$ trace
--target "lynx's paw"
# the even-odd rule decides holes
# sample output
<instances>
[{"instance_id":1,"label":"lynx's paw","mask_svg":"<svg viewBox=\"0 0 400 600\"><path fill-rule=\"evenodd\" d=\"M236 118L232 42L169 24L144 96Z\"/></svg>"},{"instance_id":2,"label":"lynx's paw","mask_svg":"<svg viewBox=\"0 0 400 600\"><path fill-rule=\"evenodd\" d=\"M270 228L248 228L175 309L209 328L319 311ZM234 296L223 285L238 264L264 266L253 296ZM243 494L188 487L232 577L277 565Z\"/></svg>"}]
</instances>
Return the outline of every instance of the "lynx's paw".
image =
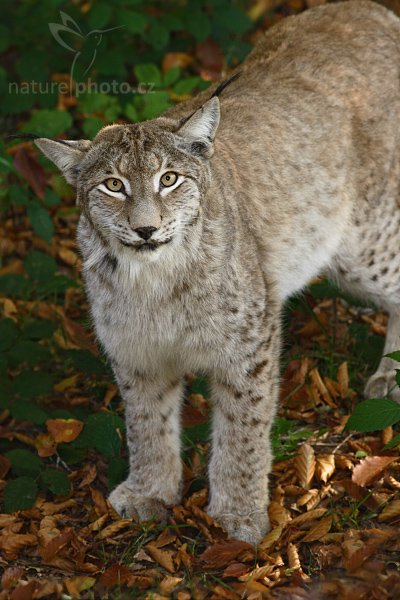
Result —
<instances>
[{"instance_id":1,"label":"lynx's paw","mask_svg":"<svg viewBox=\"0 0 400 600\"><path fill-rule=\"evenodd\" d=\"M400 389L397 384L395 378L395 370L391 370L386 372L377 372L369 378L364 391L365 398L377 398L388 397L400 403Z\"/></svg>"},{"instance_id":2,"label":"lynx's paw","mask_svg":"<svg viewBox=\"0 0 400 600\"><path fill-rule=\"evenodd\" d=\"M248 515L220 514L213 514L208 511L225 530L228 533L229 537L250 543L250 544L255 545L259 543L270 528L268 515L266 510L262 512L255 512Z\"/></svg>"},{"instance_id":3,"label":"lynx's paw","mask_svg":"<svg viewBox=\"0 0 400 600\"><path fill-rule=\"evenodd\" d=\"M145 497L139 495L129 488L129 482L123 482L112 492L108 498L109 502L118 514L124 518L135 518L141 521L155 519L158 521L165 521L167 516L167 509L163 502L157 499Z\"/></svg>"}]
</instances>

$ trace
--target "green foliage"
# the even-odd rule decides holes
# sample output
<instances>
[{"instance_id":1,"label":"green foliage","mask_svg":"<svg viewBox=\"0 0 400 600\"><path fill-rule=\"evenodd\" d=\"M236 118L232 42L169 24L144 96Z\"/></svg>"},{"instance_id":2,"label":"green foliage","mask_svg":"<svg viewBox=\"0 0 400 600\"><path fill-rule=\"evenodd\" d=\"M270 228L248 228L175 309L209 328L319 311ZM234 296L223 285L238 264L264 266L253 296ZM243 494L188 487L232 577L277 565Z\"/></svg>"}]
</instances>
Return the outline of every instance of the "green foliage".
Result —
<instances>
[{"instance_id":1,"label":"green foliage","mask_svg":"<svg viewBox=\"0 0 400 600\"><path fill-rule=\"evenodd\" d=\"M149 8L147 0L99 0L82 10L83 5L60 0L22 0L3 7L0 29L0 47L7 69L0 68L0 116L6 117L4 133L20 130L48 137L92 139L104 125L123 119L134 122L154 118L173 105L176 99L207 88L209 83L201 78L198 60L188 60L188 67L173 67L166 71L163 62L166 52L195 54L198 45L211 37L226 58L225 67L243 59L251 47L243 41L243 36L252 26L240 1L174 0L168 3L157 0ZM125 477L128 465L124 445L124 424L118 413L93 411L93 404L54 411L55 384L78 373L93 403L103 399L112 372L103 359L82 348L62 350L56 342L62 328L59 316L65 305L66 291L81 284L65 274L65 264L57 262L57 236L70 218L75 223L78 210L73 204L73 191L44 156L23 150L18 164L15 153L9 154L0 140L0 216L13 221L17 231L29 226L25 252L18 250L18 268L0 276L0 295L36 307L41 301L55 306L53 321L37 318L34 311L17 320L0 318L0 409L8 409L12 419L33 424L36 435L45 432L48 418L77 418L85 423L81 434L70 443L60 443L57 447L58 457L68 465L77 465L95 450L108 462L108 484L112 487ZM65 496L70 494L70 482L64 471L54 468L54 457L40 458L31 450L21 449L16 441L5 441L5 452L11 463L11 478L4 490L4 510L8 512L32 507L39 490L44 493ZM73 19L83 34L59 28L61 44L52 35L48 24L61 24L60 9ZM193 444L210 437L207 423L187 429L187 438ZM207 394L205 382L199 378L189 392ZM106 30L100 40L93 35L94 30ZM68 89L70 75L75 78L75 89ZM80 53L72 74L75 51ZM9 265L6 257L0 265Z\"/></svg>"},{"instance_id":2,"label":"green foliage","mask_svg":"<svg viewBox=\"0 0 400 600\"><path fill-rule=\"evenodd\" d=\"M357 405L353 413L348 420L346 425L346 429L352 429L363 432L368 432L381 430L400 421L400 405L396 402L388 398L382 398L378 399L369 399L362 402Z\"/></svg>"},{"instance_id":3,"label":"green foliage","mask_svg":"<svg viewBox=\"0 0 400 600\"><path fill-rule=\"evenodd\" d=\"M400 422L400 405L389 398L380 398L376 399L369 399L362 402L357 405L353 413L348 420L346 425L346 429L353 429L362 432L378 431ZM400 363L400 351L395 351L384 356ZM397 436L386 445L387 449L392 448L400 444L400 436ZM400 388L400 369L396 369L396 383Z\"/></svg>"},{"instance_id":4,"label":"green foliage","mask_svg":"<svg viewBox=\"0 0 400 600\"><path fill-rule=\"evenodd\" d=\"M71 127L73 120L71 114L63 111L43 109L35 111L30 119L23 127L23 131L33 132L44 137L48 137L52 138L57 136L69 129Z\"/></svg>"},{"instance_id":5,"label":"green foliage","mask_svg":"<svg viewBox=\"0 0 400 600\"><path fill-rule=\"evenodd\" d=\"M4 512L9 513L20 510L24 510L32 507L36 498L38 490L37 482L31 477L23 476L8 482L4 489Z\"/></svg>"},{"instance_id":6,"label":"green foliage","mask_svg":"<svg viewBox=\"0 0 400 600\"><path fill-rule=\"evenodd\" d=\"M299 424L295 421L286 419L281 417L277 417L274 422L271 435L271 438L275 460L280 461L290 457L297 448L299 443L316 434L305 427L299 427Z\"/></svg>"},{"instance_id":7,"label":"green foliage","mask_svg":"<svg viewBox=\"0 0 400 600\"><path fill-rule=\"evenodd\" d=\"M36 477L41 471L43 467L42 462L38 456L27 450L23 449L16 449L8 452L5 455L11 462L13 473L18 476L27 476Z\"/></svg>"},{"instance_id":8,"label":"green foliage","mask_svg":"<svg viewBox=\"0 0 400 600\"><path fill-rule=\"evenodd\" d=\"M40 479L45 488L46 488L55 495L60 496L65 496L69 495L70 491L70 482L65 472L54 468L49 468L40 473Z\"/></svg>"},{"instance_id":9,"label":"green foliage","mask_svg":"<svg viewBox=\"0 0 400 600\"><path fill-rule=\"evenodd\" d=\"M54 232L54 228L53 223L49 214L47 210L38 203L31 203L27 208L27 214L30 221L33 229L36 234L47 241L51 241Z\"/></svg>"},{"instance_id":10,"label":"green foliage","mask_svg":"<svg viewBox=\"0 0 400 600\"><path fill-rule=\"evenodd\" d=\"M88 417L86 425L81 433L73 443L76 448L94 448L107 458L112 459L119 455L121 448L121 433L125 428L124 421L117 415L113 413L99 412Z\"/></svg>"}]
</instances>

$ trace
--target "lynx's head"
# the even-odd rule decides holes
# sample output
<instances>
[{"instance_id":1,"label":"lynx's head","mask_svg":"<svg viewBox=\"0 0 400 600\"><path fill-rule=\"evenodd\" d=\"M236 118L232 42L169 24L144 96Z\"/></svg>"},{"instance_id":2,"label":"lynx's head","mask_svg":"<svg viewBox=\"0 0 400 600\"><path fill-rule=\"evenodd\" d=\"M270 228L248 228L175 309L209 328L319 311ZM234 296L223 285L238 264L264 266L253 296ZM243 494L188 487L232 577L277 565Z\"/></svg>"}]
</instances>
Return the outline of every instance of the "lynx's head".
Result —
<instances>
[{"instance_id":1,"label":"lynx's head","mask_svg":"<svg viewBox=\"0 0 400 600\"><path fill-rule=\"evenodd\" d=\"M163 117L139 124L107 126L100 131L93 141L58 141L45 138L40 138L34 141L44 154L57 165L69 183L76 187L78 203L87 219L103 242L116 253L129 251L138 261L154 261L167 247L178 246L189 237L201 210L201 200L208 186L210 173L209 160L213 152L213 143L219 121L219 99L213 96L202 107L185 119L175 121Z\"/></svg>"}]
</instances>

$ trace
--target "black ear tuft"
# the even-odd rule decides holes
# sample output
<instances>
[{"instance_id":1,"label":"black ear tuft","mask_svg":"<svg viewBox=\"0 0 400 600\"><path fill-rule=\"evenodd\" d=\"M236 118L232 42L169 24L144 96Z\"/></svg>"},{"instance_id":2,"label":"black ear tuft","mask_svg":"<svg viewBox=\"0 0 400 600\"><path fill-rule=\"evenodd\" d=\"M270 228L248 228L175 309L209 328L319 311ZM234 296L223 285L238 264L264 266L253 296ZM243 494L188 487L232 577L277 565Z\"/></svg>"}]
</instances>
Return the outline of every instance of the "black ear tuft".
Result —
<instances>
[{"instance_id":1,"label":"black ear tuft","mask_svg":"<svg viewBox=\"0 0 400 600\"><path fill-rule=\"evenodd\" d=\"M32 140L40 138L41 136L36 134L30 133L17 133L13 134L9 134L5 136L5 139L32 139Z\"/></svg>"},{"instance_id":2,"label":"black ear tuft","mask_svg":"<svg viewBox=\"0 0 400 600\"><path fill-rule=\"evenodd\" d=\"M220 83L212 95L211 98L219 96L225 88L239 78L241 74L241 72L239 71L226 80Z\"/></svg>"}]
</instances>

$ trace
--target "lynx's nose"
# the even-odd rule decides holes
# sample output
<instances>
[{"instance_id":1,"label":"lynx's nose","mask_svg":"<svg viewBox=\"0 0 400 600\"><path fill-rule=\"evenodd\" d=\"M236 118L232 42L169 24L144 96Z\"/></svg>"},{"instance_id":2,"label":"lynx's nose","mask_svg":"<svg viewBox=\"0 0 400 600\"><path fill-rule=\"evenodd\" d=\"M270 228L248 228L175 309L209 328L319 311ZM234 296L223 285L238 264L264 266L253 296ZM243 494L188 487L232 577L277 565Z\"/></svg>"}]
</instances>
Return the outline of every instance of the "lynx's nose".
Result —
<instances>
[{"instance_id":1,"label":"lynx's nose","mask_svg":"<svg viewBox=\"0 0 400 600\"><path fill-rule=\"evenodd\" d=\"M143 239L146 240L150 239L153 233L153 232L157 231L157 228L152 226L148 226L144 227L140 227L133 230Z\"/></svg>"}]
</instances>

